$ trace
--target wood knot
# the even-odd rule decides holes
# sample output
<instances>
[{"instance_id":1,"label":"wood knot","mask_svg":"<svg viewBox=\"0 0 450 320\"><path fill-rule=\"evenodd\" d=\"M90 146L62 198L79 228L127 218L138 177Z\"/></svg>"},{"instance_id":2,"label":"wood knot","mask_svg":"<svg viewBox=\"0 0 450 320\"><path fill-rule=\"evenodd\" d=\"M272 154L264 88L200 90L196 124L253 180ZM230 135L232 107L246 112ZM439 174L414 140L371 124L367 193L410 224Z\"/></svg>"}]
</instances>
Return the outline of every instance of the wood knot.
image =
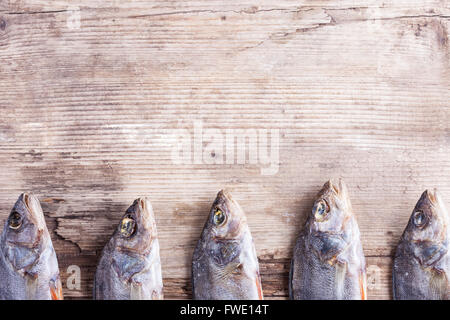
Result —
<instances>
[{"instance_id":1,"label":"wood knot","mask_svg":"<svg viewBox=\"0 0 450 320\"><path fill-rule=\"evenodd\" d=\"M6 21L4 19L0 18L0 30L4 31L6 28Z\"/></svg>"}]
</instances>

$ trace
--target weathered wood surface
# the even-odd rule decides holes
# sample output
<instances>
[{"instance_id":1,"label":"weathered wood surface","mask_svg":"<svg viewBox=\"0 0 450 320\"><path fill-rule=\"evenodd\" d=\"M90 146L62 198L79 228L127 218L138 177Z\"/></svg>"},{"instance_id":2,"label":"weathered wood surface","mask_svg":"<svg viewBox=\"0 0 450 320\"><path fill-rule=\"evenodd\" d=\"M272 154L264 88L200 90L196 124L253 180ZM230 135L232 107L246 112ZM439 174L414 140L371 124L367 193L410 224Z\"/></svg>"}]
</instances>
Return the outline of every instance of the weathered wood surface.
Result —
<instances>
[{"instance_id":1,"label":"weathered wood surface","mask_svg":"<svg viewBox=\"0 0 450 320\"><path fill-rule=\"evenodd\" d=\"M247 214L260 259L264 293L267 298L286 298L289 263L293 244L311 206L314 195L329 177L343 177L348 184L359 223L370 272L369 299L389 299L391 258L395 246L416 201L425 188L439 187L448 204L450 200L450 53L449 44L450 2L420 0L365 1L154 1L46 1L0 0L0 217L3 222L19 193L28 189L40 196L58 256L64 281L68 265L80 265L82 274L82 287L80 291L64 288L65 298L91 298L92 279L99 252L109 238L126 207L139 195L149 195L157 214L166 298L190 298L190 258L212 201L220 188L229 187ZM193 134L194 121L201 121L204 128L229 129L279 129L279 171L274 175L261 175L259 166L251 164L176 164L172 162L170 144L166 137L181 127Z\"/></svg>"}]
</instances>

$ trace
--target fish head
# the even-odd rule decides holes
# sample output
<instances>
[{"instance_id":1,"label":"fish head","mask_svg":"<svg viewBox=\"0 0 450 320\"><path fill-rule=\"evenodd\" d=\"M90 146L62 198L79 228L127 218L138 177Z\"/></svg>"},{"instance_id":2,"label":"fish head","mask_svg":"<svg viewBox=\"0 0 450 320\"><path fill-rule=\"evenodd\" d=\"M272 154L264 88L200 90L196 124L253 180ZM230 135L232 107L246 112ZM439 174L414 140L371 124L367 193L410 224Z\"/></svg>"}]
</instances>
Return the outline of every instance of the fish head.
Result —
<instances>
[{"instance_id":1,"label":"fish head","mask_svg":"<svg viewBox=\"0 0 450 320\"><path fill-rule=\"evenodd\" d=\"M416 205L412 213L407 226L402 237L412 243L421 244L442 243L446 241L448 236L448 231L447 227L449 218L448 213L441 197L438 191L435 188L433 191L429 190L424 191Z\"/></svg>"},{"instance_id":2,"label":"fish head","mask_svg":"<svg viewBox=\"0 0 450 320\"><path fill-rule=\"evenodd\" d=\"M202 239L204 250L217 265L226 265L231 263L239 256L241 248L241 242L247 227L247 222L245 214L239 204L234 200L229 192L222 190L218 194L211 208L207 221L203 230Z\"/></svg>"},{"instance_id":3,"label":"fish head","mask_svg":"<svg viewBox=\"0 0 450 320\"><path fill-rule=\"evenodd\" d=\"M118 227L114 236L116 249L117 247L119 251L129 252L139 254L146 254L151 250L152 242L157 238L156 225L152 206L148 198L142 197L135 200L131 206L127 210L119 223Z\"/></svg>"},{"instance_id":4,"label":"fish head","mask_svg":"<svg viewBox=\"0 0 450 320\"><path fill-rule=\"evenodd\" d=\"M351 204L348 193L348 190L344 182L340 180L336 182L329 179L318 194L314 203L310 218L312 231L329 234L339 234L343 233L347 223L353 214Z\"/></svg>"},{"instance_id":5,"label":"fish head","mask_svg":"<svg viewBox=\"0 0 450 320\"><path fill-rule=\"evenodd\" d=\"M247 223L245 214L239 205L232 197L228 191L221 190L218 194L211 208L206 227L210 232L214 240L235 240L240 237L242 229Z\"/></svg>"},{"instance_id":6,"label":"fish head","mask_svg":"<svg viewBox=\"0 0 450 320\"><path fill-rule=\"evenodd\" d=\"M43 212L39 201L36 197L29 193L22 193L19 197L12 210L5 224L2 236L7 258L15 270L30 269L39 259L40 254L45 245L46 241L49 241L49 236L46 225Z\"/></svg>"}]
</instances>

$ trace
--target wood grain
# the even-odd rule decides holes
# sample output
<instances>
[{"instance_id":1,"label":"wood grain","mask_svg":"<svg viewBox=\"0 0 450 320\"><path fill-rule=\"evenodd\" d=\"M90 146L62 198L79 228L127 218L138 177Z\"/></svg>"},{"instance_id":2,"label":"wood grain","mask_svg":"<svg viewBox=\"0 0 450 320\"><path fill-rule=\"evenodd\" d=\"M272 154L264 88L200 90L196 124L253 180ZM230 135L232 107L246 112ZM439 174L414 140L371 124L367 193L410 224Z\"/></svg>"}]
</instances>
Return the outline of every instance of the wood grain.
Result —
<instances>
[{"instance_id":1,"label":"wood grain","mask_svg":"<svg viewBox=\"0 0 450 320\"><path fill-rule=\"evenodd\" d=\"M157 216L166 298L190 298L190 259L211 203L219 189L227 187L246 211L261 263L262 285L267 299L287 298L287 280L292 246L310 208L315 194L327 179L340 176L347 182L361 230L363 245L370 270L369 299L391 299L390 274L392 253L416 201L425 188L438 187L448 203L450 198L450 53L449 45L450 1L371 1L221 1L56 1L0 0L0 219L4 220L20 192L27 190L35 192L41 200L66 282L68 265L80 265L82 274L81 291L64 288L65 298L91 298L93 274L100 250L108 240L125 209L138 196L149 195ZM172 149L168 136L184 128L193 136L196 120L206 129L279 129L279 171L273 175L261 175L260 166L252 164L173 164L171 156Z\"/></svg>"}]
</instances>

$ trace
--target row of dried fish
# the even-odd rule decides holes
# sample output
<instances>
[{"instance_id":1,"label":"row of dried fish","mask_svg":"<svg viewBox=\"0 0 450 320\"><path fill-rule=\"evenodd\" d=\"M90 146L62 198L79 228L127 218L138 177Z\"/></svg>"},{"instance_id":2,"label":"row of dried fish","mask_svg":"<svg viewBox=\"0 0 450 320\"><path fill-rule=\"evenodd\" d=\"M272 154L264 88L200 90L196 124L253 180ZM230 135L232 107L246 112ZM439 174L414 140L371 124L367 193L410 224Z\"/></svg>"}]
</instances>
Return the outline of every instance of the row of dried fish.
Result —
<instances>
[{"instance_id":1,"label":"row of dried fish","mask_svg":"<svg viewBox=\"0 0 450 320\"><path fill-rule=\"evenodd\" d=\"M353 212L347 188L343 181L327 182L317 195L313 208L295 245L290 273L289 290L291 299L367 299L366 267L358 225ZM263 299L263 295L256 252L244 212L228 192L220 191L212 206L192 259L192 282L194 299ZM139 198L129 207L112 237L102 252L95 275L93 295L95 299L163 299L163 288L157 231L151 202L144 198ZM6 222L0 241L0 299L63 299L62 289L56 256L38 199L30 194L21 194ZM416 205L396 250L393 269L393 293L395 299L450 299L450 267L448 213L437 191L425 191Z\"/></svg>"},{"instance_id":2,"label":"row of dried fish","mask_svg":"<svg viewBox=\"0 0 450 320\"><path fill-rule=\"evenodd\" d=\"M289 291L291 299L300 300L363 300L367 299L366 265L357 222L353 212L347 188L343 180L336 182L328 181L317 195L311 212L298 238L294 249L290 272ZM256 253L243 211L230 195L221 191L216 198L193 256L192 273L194 299L263 299ZM415 207L397 248L394 260L393 273L393 299L432 300L448 300L450 296L450 256L448 249L450 230L448 226L448 213L438 192L426 190L422 195Z\"/></svg>"},{"instance_id":3,"label":"row of dried fish","mask_svg":"<svg viewBox=\"0 0 450 320\"><path fill-rule=\"evenodd\" d=\"M340 180L337 184L329 180L318 194L311 213L308 218L306 224L297 241L294 251L290 274L290 296L294 299L367 299L365 258L363 253L358 225L354 216L346 185ZM450 296L450 256L448 249L450 230L448 226L449 217L439 193L435 189L433 192L426 190L420 198L415 207L395 253L393 269L393 299L424 300L448 300Z\"/></svg>"}]
</instances>

